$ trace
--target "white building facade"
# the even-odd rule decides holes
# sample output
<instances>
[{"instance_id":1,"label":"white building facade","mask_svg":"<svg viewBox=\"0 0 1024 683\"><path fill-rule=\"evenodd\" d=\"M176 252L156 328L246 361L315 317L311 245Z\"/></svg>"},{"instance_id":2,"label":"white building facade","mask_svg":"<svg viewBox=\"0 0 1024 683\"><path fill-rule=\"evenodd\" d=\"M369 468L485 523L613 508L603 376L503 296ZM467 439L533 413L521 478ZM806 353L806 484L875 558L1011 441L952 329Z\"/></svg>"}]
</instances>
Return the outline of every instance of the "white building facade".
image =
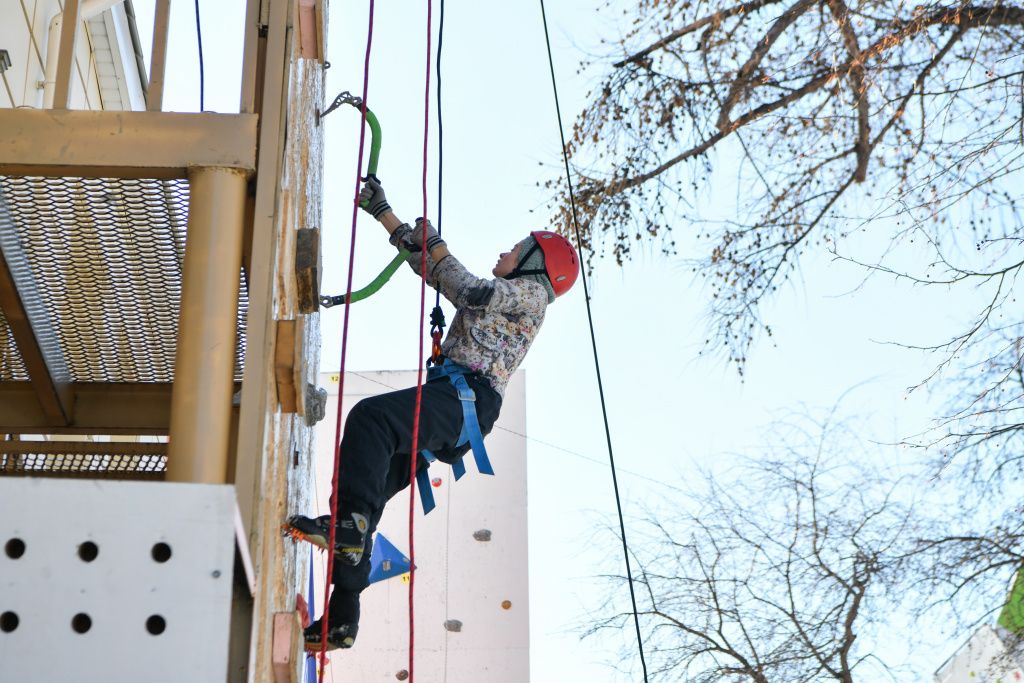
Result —
<instances>
[{"instance_id":1,"label":"white building facade","mask_svg":"<svg viewBox=\"0 0 1024 683\"><path fill-rule=\"evenodd\" d=\"M71 109L134 111L145 110L145 71L131 3L106 0L81 0L81 16L70 85L69 105ZM0 50L6 50L9 61L0 66L0 108L50 108L53 102L62 18L62 3L57 0L4 0L0 14Z\"/></svg>"},{"instance_id":2,"label":"white building facade","mask_svg":"<svg viewBox=\"0 0 1024 683\"><path fill-rule=\"evenodd\" d=\"M935 674L935 683L1011 683L1024 681L1024 669L1021 665L1022 659L1020 649L1014 645L1014 637L1005 629L983 625L977 629L967 641L942 666Z\"/></svg>"},{"instance_id":3,"label":"white building facade","mask_svg":"<svg viewBox=\"0 0 1024 683\"><path fill-rule=\"evenodd\" d=\"M517 371L507 389L500 418L485 442L496 476L481 475L468 455L466 476L456 483L450 467L437 462L429 471L437 507L425 517L417 495L414 523L415 541L415 675L418 680L449 683L522 683L529 680L529 641L526 464L525 374ZM372 584L362 595L362 614L358 639L352 650L333 653L334 680L365 681L406 680L409 654L408 574ZM325 372L319 384L328 389L327 417L317 426L317 514L327 514L330 495L339 377ZM416 385L416 372L348 372L345 377L344 413L364 397ZM408 556L409 491L398 494L388 506L377 531ZM322 611L325 555L318 553L315 563L316 616ZM308 552L308 546L299 546L299 552Z\"/></svg>"}]
</instances>

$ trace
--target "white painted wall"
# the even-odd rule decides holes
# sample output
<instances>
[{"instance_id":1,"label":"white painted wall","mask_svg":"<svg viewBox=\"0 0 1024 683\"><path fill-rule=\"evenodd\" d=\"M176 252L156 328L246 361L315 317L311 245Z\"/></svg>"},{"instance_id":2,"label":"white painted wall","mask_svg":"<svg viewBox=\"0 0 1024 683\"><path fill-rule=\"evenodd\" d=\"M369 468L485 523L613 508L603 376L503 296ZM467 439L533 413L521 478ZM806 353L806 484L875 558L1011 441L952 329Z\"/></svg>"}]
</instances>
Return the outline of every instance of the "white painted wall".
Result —
<instances>
[{"instance_id":1,"label":"white painted wall","mask_svg":"<svg viewBox=\"0 0 1024 683\"><path fill-rule=\"evenodd\" d=\"M87 21L81 22L76 43L76 58L72 73L70 109L142 110L145 106L128 25L129 20L122 5L118 4ZM1 0L0 5L0 48L8 51L12 64L0 77L0 108L21 107L42 108L44 104L44 83L50 20L61 12L62 3L57 0Z\"/></svg>"},{"instance_id":2,"label":"white painted wall","mask_svg":"<svg viewBox=\"0 0 1024 683\"><path fill-rule=\"evenodd\" d=\"M224 683L227 673L237 506L233 486L152 482L0 477L0 680L6 683L130 681L140 678L153 683Z\"/></svg>"},{"instance_id":3,"label":"white painted wall","mask_svg":"<svg viewBox=\"0 0 1024 683\"><path fill-rule=\"evenodd\" d=\"M522 683L529 680L529 641L526 464L525 375L521 370L513 378L506 393L500 419L485 442L497 476L491 477L477 473L471 455L467 455L467 475L456 483L447 464L432 465L429 473L442 481L434 490L437 508L424 518L417 495L414 525L417 573L415 588L416 640L415 679L435 683ZM360 632L353 650L334 653L334 681L395 681L408 664L408 583L400 577L371 585L363 594ZM317 427L317 497L321 513L328 513L338 387L337 376L324 373L319 384L329 390L327 417ZM416 385L416 372L347 373L343 406L346 412L362 397ZM408 555L408 495L406 491L392 499L378 530ZM324 555L318 553L316 614L322 609ZM485 528L492 533L490 542L475 541L474 532ZM450 632L443 626L448 619L462 621L461 632ZM330 670L324 680L332 680Z\"/></svg>"}]
</instances>

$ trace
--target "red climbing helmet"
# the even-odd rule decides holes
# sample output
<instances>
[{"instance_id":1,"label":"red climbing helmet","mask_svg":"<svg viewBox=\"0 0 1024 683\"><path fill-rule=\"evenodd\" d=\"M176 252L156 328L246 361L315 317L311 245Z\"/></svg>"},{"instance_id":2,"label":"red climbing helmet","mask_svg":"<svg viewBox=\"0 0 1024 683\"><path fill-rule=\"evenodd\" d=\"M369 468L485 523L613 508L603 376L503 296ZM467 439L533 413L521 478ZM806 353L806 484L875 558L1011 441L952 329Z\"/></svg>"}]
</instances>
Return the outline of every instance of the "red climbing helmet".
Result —
<instances>
[{"instance_id":1,"label":"red climbing helmet","mask_svg":"<svg viewBox=\"0 0 1024 683\"><path fill-rule=\"evenodd\" d=\"M556 296L560 296L569 290L575 282L579 274L580 265L576 250L569 241L555 232L540 230L530 232L536 240L544 255L546 272Z\"/></svg>"}]
</instances>

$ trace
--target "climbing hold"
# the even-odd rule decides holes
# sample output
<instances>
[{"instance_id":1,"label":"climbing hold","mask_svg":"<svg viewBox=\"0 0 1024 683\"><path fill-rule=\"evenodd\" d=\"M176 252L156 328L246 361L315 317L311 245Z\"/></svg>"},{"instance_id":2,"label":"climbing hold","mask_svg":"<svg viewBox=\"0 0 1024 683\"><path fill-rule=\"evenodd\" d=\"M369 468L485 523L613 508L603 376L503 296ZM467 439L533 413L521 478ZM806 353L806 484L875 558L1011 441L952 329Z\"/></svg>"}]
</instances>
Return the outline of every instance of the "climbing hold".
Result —
<instances>
[{"instance_id":1,"label":"climbing hold","mask_svg":"<svg viewBox=\"0 0 1024 683\"><path fill-rule=\"evenodd\" d=\"M410 560L382 534L378 533L371 554L371 568L368 582L373 583L403 574L403 582L407 581L405 577L410 568Z\"/></svg>"},{"instance_id":2,"label":"climbing hold","mask_svg":"<svg viewBox=\"0 0 1024 683\"><path fill-rule=\"evenodd\" d=\"M511 601L507 600L503 600L501 604L502 609L506 610L510 609L512 605Z\"/></svg>"},{"instance_id":3,"label":"climbing hold","mask_svg":"<svg viewBox=\"0 0 1024 683\"><path fill-rule=\"evenodd\" d=\"M432 487L438 488L441 486L443 482L441 478L437 477L436 477L431 480Z\"/></svg>"},{"instance_id":4,"label":"climbing hold","mask_svg":"<svg viewBox=\"0 0 1024 683\"><path fill-rule=\"evenodd\" d=\"M460 620L451 619L444 621L444 628L450 632L461 632L463 624Z\"/></svg>"},{"instance_id":5,"label":"climbing hold","mask_svg":"<svg viewBox=\"0 0 1024 683\"><path fill-rule=\"evenodd\" d=\"M487 529L480 529L473 533L473 536L475 540L483 542L487 542L491 540L492 536L491 530Z\"/></svg>"},{"instance_id":6,"label":"climbing hold","mask_svg":"<svg viewBox=\"0 0 1024 683\"><path fill-rule=\"evenodd\" d=\"M324 418L326 414L327 390L307 382L306 393L306 415L305 415L307 426L313 426Z\"/></svg>"},{"instance_id":7,"label":"climbing hold","mask_svg":"<svg viewBox=\"0 0 1024 683\"><path fill-rule=\"evenodd\" d=\"M406 681L409 677L409 672L404 669L397 672L395 676L397 680L402 681Z\"/></svg>"}]
</instances>

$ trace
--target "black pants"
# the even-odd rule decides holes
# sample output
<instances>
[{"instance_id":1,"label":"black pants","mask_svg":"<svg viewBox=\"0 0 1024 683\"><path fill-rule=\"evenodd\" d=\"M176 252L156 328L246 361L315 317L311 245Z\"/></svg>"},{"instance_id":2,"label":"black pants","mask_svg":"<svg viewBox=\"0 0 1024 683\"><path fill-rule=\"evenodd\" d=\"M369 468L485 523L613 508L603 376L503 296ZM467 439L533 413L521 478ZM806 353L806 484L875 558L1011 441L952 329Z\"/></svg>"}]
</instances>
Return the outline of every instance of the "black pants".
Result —
<instances>
[{"instance_id":1,"label":"black pants","mask_svg":"<svg viewBox=\"0 0 1024 683\"><path fill-rule=\"evenodd\" d=\"M335 560L333 572L330 621L334 623L359 623L359 594L369 583L372 537L388 500L410 485L412 437L416 389L410 388L363 399L354 406L347 417L339 455L339 511L356 511L365 514L370 522L367 545L360 563L352 567ZM470 445L456 446L463 424L463 409L457 393L447 377L426 383L423 387L417 450L428 449L442 462L452 464L470 450ZM500 411L501 397L483 378L467 374L466 379L476 395L476 409L481 431L485 435L491 431ZM417 471L429 467L425 458L417 454Z\"/></svg>"}]
</instances>

